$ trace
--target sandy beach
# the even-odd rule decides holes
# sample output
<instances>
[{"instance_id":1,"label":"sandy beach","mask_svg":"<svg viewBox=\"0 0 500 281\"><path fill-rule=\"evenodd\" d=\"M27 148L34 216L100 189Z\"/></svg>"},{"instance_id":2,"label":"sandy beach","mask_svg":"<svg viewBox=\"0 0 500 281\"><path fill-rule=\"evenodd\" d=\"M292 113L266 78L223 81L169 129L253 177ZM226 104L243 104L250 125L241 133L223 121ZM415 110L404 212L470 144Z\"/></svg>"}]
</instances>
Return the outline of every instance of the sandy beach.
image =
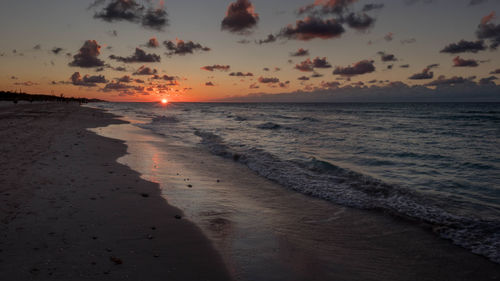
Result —
<instances>
[{"instance_id":1,"label":"sandy beach","mask_svg":"<svg viewBox=\"0 0 500 281\"><path fill-rule=\"evenodd\" d=\"M184 219L180 210L168 205L160 195L158 185L141 179L138 173L123 165L117 164L115 160L126 153L126 147L122 142L98 136L86 129L122 122L103 112L70 104L22 104L0 107L0 147L2 156L0 160L0 280L225 280L230 279L221 259L208 240L194 224Z\"/></svg>"},{"instance_id":2,"label":"sandy beach","mask_svg":"<svg viewBox=\"0 0 500 281\"><path fill-rule=\"evenodd\" d=\"M100 110L69 104L25 104L0 107L1 146L0 179L1 221L0 260L0 280L308 280L499 280L499 265L439 238L427 227L394 218L385 214L347 208L291 191L257 175L246 167L231 160L215 156L202 149L171 144L162 137L136 127Z\"/></svg>"}]
</instances>

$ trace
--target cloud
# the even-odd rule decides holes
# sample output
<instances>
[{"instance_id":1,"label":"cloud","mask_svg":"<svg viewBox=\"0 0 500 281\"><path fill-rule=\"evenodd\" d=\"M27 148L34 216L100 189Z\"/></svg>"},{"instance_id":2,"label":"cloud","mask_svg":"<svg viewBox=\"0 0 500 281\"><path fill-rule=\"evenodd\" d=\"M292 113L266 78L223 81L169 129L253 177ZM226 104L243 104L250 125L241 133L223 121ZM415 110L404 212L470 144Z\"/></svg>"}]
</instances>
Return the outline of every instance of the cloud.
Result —
<instances>
[{"instance_id":1,"label":"cloud","mask_svg":"<svg viewBox=\"0 0 500 281\"><path fill-rule=\"evenodd\" d=\"M399 68L408 68L411 66L408 64L404 64L399 66L401 67Z\"/></svg>"},{"instance_id":2,"label":"cloud","mask_svg":"<svg viewBox=\"0 0 500 281\"><path fill-rule=\"evenodd\" d=\"M227 9L226 14L224 18L221 23L221 29L226 30L230 32L241 34L246 34L250 32L257 24L259 20L259 17L257 13L255 13L253 4L248 0L238 0L235 2L230 4Z\"/></svg>"},{"instance_id":3,"label":"cloud","mask_svg":"<svg viewBox=\"0 0 500 281\"><path fill-rule=\"evenodd\" d=\"M215 86L215 84L210 81L208 82L207 83L206 81L205 86Z\"/></svg>"},{"instance_id":4,"label":"cloud","mask_svg":"<svg viewBox=\"0 0 500 281\"><path fill-rule=\"evenodd\" d=\"M176 81L177 79L177 77L173 76L164 75L160 76L158 75L154 75L151 79L159 80L172 81Z\"/></svg>"},{"instance_id":5,"label":"cloud","mask_svg":"<svg viewBox=\"0 0 500 281\"><path fill-rule=\"evenodd\" d=\"M165 53L169 56L176 55L180 55L193 54L195 50L196 51L210 51L211 49L207 47L205 47L198 43L195 43L191 41L185 42L182 40L176 40L176 42L170 41L164 41L163 43L169 52Z\"/></svg>"},{"instance_id":6,"label":"cloud","mask_svg":"<svg viewBox=\"0 0 500 281\"><path fill-rule=\"evenodd\" d=\"M387 54L384 52L381 51L376 54L379 54L381 56L381 60L384 62L397 61L397 57L396 59L395 55L391 54Z\"/></svg>"},{"instance_id":7,"label":"cloud","mask_svg":"<svg viewBox=\"0 0 500 281\"><path fill-rule=\"evenodd\" d=\"M500 68L497 69L492 71L491 70L490 74L500 74Z\"/></svg>"},{"instance_id":8,"label":"cloud","mask_svg":"<svg viewBox=\"0 0 500 281\"><path fill-rule=\"evenodd\" d=\"M260 44L271 43L276 41L277 39L277 37L272 34L269 34L266 39L256 41L256 43Z\"/></svg>"},{"instance_id":9,"label":"cloud","mask_svg":"<svg viewBox=\"0 0 500 281\"><path fill-rule=\"evenodd\" d=\"M457 76L454 76L450 78L447 78L443 75L441 75L435 80L425 85L430 86L435 86L452 85L461 84L472 81L472 79L470 78L465 78Z\"/></svg>"},{"instance_id":10,"label":"cloud","mask_svg":"<svg viewBox=\"0 0 500 281\"><path fill-rule=\"evenodd\" d=\"M241 72L232 72L228 75L230 76L245 77L249 77L253 76L253 73L249 72L245 73Z\"/></svg>"},{"instance_id":11,"label":"cloud","mask_svg":"<svg viewBox=\"0 0 500 281\"><path fill-rule=\"evenodd\" d=\"M407 79L416 80L420 80L431 79L434 77L434 73L430 71L431 69L440 66L437 64L432 64L428 66L422 70L422 72L414 74Z\"/></svg>"},{"instance_id":12,"label":"cloud","mask_svg":"<svg viewBox=\"0 0 500 281\"><path fill-rule=\"evenodd\" d=\"M494 76L490 76L488 77L487 77L480 79L479 84L482 85L494 84L494 82L493 81L498 79L498 78Z\"/></svg>"},{"instance_id":13,"label":"cloud","mask_svg":"<svg viewBox=\"0 0 500 281\"><path fill-rule=\"evenodd\" d=\"M161 31L164 27L168 25L167 13L165 9L162 0L160 7L156 8L150 8L146 9L143 5L138 4L135 0L110 0L108 4L99 12L95 13L94 18L100 19L108 22L123 21L127 21L135 23L140 23L143 27ZM107 2L104 0L96 0L89 8L95 8Z\"/></svg>"},{"instance_id":14,"label":"cloud","mask_svg":"<svg viewBox=\"0 0 500 281\"><path fill-rule=\"evenodd\" d=\"M317 38L326 39L340 37L345 31L341 23L339 23L336 19L332 19L324 20L319 18L313 17L307 17L303 20L297 20L295 26L289 25L280 31L279 36L291 39L303 40L306 41Z\"/></svg>"},{"instance_id":15,"label":"cloud","mask_svg":"<svg viewBox=\"0 0 500 281\"><path fill-rule=\"evenodd\" d=\"M148 28L160 31L162 31L168 24L169 23L167 17L168 15L166 11L162 6L161 8L153 9L148 9L142 18L142 26Z\"/></svg>"},{"instance_id":16,"label":"cloud","mask_svg":"<svg viewBox=\"0 0 500 281\"><path fill-rule=\"evenodd\" d=\"M301 62L295 66L295 69L305 72L310 72L314 71L315 68L331 68L331 65L327 62L326 57L321 58L317 57L315 59L311 60L309 58L304 61Z\"/></svg>"},{"instance_id":17,"label":"cloud","mask_svg":"<svg viewBox=\"0 0 500 281\"><path fill-rule=\"evenodd\" d=\"M34 46L33 49L36 50L41 50L41 46L42 45L38 44Z\"/></svg>"},{"instance_id":18,"label":"cloud","mask_svg":"<svg viewBox=\"0 0 500 281\"><path fill-rule=\"evenodd\" d=\"M51 51L53 54L58 55L62 50L63 52L63 48L58 47L54 47Z\"/></svg>"},{"instance_id":19,"label":"cloud","mask_svg":"<svg viewBox=\"0 0 500 281\"><path fill-rule=\"evenodd\" d=\"M133 81L133 80L129 75L125 75L117 79L118 82L129 83Z\"/></svg>"},{"instance_id":20,"label":"cloud","mask_svg":"<svg viewBox=\"0 0 500 281\"><path fill-rule=\"evenodd\" d=\"M452 54L468 52L476 53L479 51L487 50L483 40L473 41L469 41L461 40L457 43L452 43L444 47L440 52L443 53L450 53Z\"/></svg>"},{"instance_id":21,"label":"cloud","mask_svg":"<svg viewBox=\"0 0 500 281\"><path fill-rule=\"evenodd\" d=\"M482 4L482 3L486 3L488 1L486 0L470 0L468 5L471 6Z\"/></svg>"},{"instance_id":22,"label":"cloud","mask_svg":"<svg viewBox=\"0 0 500 281\"><path fill-rule=\"evenodd\" d=\"M28 86L28 87L37 85L39 84L31 81L26 81L24 82L17 82L13 83L14 85L23 86Z\"/></svg>"},{"instance_id":23,"label":"cloud","mask_svg":"<svg viewBox=\"0 0 500 281\"><path fill-rule=\"evenodd\" d=\"M399 42L402 42L400 43L404 45L407 44L412 44L416 42L416 39L414 38L410 38L408 39L404 39Z\"/></svg>"},{"instance_id":24,"label":"cloud","mask_svg":"<svg viewBox=\"0 0 500 281\"><path fill-rule=\"evenodd\" d=\"M274 83L278 83L281 81L277 78L275 77L259 77L258 81L261 83L267 84L269 83L273 84Z\"/></svg>"},{"instance_id":25,"label":"cloud","mask_svg":"<svg viewBox=\"0 0 500 281\"><path fill-rule=\"evenodd\" d=\"M365 13L349 13L344 19L348 26L355 29L362 31L372 27L375 21L374 19Z\"/></svg>"},{"instance_id":26,"label":"cloud","mask_svg":"<svg viewBox=\"0 0 500 281\"><path fill-rule=\"evenodd\" d=\"M153 54L148 54L143 50L139 48L135 48L135 53L128 57L124 57L112 55L109 56L109 58L115 60L126 63L141 63L156 62L160 62L161 59L159 55Z\"/></svg>"},{"instance_id":27,"label":"cloud","mask_svg":"<svg viewBox=\"0 0 500 281\"><path fill-rule=\"evenodd\" d=\"M307 5L300 8L297 13L300 15L305 13L318 14L336 14L341 15L346 12L347 8L352 4L358 0L314 0L316 1L312 4Z\"/></svg>"},{"instance_id":28,"label":"cloud","mask_svg":"<svg viewBox=\"0 0 500 281\"><path fill-rule=\"evenodd\" d=\"M147 66L143 65L137 71L132 74L135 75L152 75L157 74L157 70L155 69L149 68L151 67L145 67Z\"/></svg>"},{"instance_id":29,"label":"cloud","mask_svg":"<svg viewBox=\"0 0 500 281\"><path fill-rule=\"evenodd\" d=\"M231 68L230 67L229 65L221 65L215 64L217 65L208 66L204 66L200 68L203 70L204 70L208 71L213 72L214 70L227 71Z\"/></svg>"},{"instance_id":30,"label":"cloud","mask_svg":"<svg viewBox=\"0 0 500 281\"><path fill-rule=\"evenodd\" d=\"M106 83L108 82L103 75L92 76L86 75L82 77L80 73L78 72L74 72L72 76L70 78L72 84L78 86L90 87L94 87L99 83Z\"/></svg>"},{"instance_id":31,"label":"cloud","mask_svg":"<svg viewBox=\"0 0 500 281\"><path fill-rule=\"evenodd\" d=\"M363 12L370 12L368 11L376 10L384 8L384 4L379 4L372 3L368 4L365 4L362 9Z\"/></svg>"},{"instance_id":32,"label":"cloud","mask_svg":"<svg viewBox=\"0 0 500 281\"><path fill-rule=\"evenodd\" d=\"M136 91L144 91L144 87L140 86L136 86L124 84L119 82L110 82L101 90L105 92L117 91L121 92L123 94L131 95L136 94Z\"/></svg>"},{"instance_id":33,"label":"cloud","mask_svg":"<svg viewBox=\"0 0 500 281\"><path fill-rule=\"evenodd\" d=\"M310 78L306 76L300 76L302 77L298 77L297 79L302 81L306 81L310 80Z\"/></svg>"},{"instance_id":34,"label":"cloud","mask_svg":"<svg viewBox=\"0 0 500 281\"><path fill-rule=\"evenodd\" d=\"M490 48L492 49L496 49L500 44L500 24L496 25L490 22L495 18L495 14L496 13L492 12L486 16L482 18L481 23L480 23L476 32L476 36L480 39L489 40L490 42Z\"/></svg>"},{"instance_id":35,"label":"cloud","mask_svg":"<svg viewBox=\"0 0 500 281\"><path fill-rule=\"evenodd\" d=\"M296 51L291 53L290 55L293 56L307 56L309 55L309 51L306 49L300 48Z\"/></svg>"},{"instance_id":36,"label":"cloud","mask_svg":"<svg viewBox=\"0 0 500 281\"><path fill-rule=\"evenodd\" d=\"M453 66L456 67L476 67L478 66L478 62L476 60L472 59L463 59L459 56L458 56L453 59Z\"/></svg>"},{"instance_id":37,"label":"cloud","mask_svg":"<svg viewBox=\"0 0 500 281\"><path fill-rule=\"evenodd\" d=\"M375 62L367 60L363 60L356 63L351 66L341 67L336 67L334 71L333 72L334 75L351 76L360 75L373 72L375 71L375 67L373 63Z\"/></svg>"},{"instance_id":38,"label":"cloud","mask_svg":"<svg viewBox=\"0 0 500 281\"><path fill-rule=\"evenodd\" d=\"M257 89L261 87L255 83L254 83L248 86L250 87L248 88L253 89Z\"/></svg>"},{"instance_id":39,"label":"cloud","mask_svg":"<svg viewBox=\"0 0 500 281\"><path fill-rule=\"evenodd\" d=\"M134 22L139 20L142 16L144 6L137 4L135 0L113 0L101 11L96 13L93 17L109 22L118 21L122 21L122 20ZM94 7L104 3L106 1L97 1L90 7Z\"/></svg>"},{"instance_id":40,"label":"cloud","mask_svg":"<svg viewBox=\"0 0 500 281\"><path fill-rule=\"evenodd\" d=\"M147 47L151 48L155 48L159 47L159 43L157 39L155 38L157 37L153 37L151 38L150 38L146 44Z\"/></svg>"},{"instance_id":41,"label":"cloud","mask_svg":"<svg viewBox=\"0 0 500 281\"><path fill-rule=\"evenodd\" d=\"M100 51L101 46L94 40L87 40L80 49L77 54L73 56L73 61L69 63L70 66L87 68L94 67L104 66L104 62L98 58Z\"/></svg>"}]
</instances>

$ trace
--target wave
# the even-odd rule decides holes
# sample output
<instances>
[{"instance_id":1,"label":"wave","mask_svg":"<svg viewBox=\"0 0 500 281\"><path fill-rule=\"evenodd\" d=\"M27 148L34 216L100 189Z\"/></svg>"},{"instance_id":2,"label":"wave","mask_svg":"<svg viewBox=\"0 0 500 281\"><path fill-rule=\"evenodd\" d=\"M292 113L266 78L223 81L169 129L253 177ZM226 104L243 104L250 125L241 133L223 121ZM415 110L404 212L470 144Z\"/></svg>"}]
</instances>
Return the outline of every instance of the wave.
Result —
<instances>
[{"instance_id":1,"label":"wave","mask_svg":"<svg viewBox=\"0 0 500 281\"><path fill-rule=\"evenodd\" d=\"M152 118L152 123L178 123L179 121L179 119L177 117L173 116L159 116Z\"/></svg>"},{"instance_id":2,"label":"wave","mask_svg":"<svg viewBox=\"0 0 500 281\"><path fill-rule=\"evenodd\" d=\"M271 122L265 122L267 123L262 123L264 124L257 125L257 128L267 130L274 130L282 128L282 126L278 124Z\"/></svg>"},{"instance_id":3,"label":"wave","mask_svg":"<svg viewBox=\"0 0 500 281\"><path fill-rule=\"evenodd\" d=\"M454 215L436 206L429 198L396 185L392 185L361 173L340 167L329 162L314 158L304 159L284 160L263 150L255 148L231 147L219 136L213 133L196 130L195 134L201 138L201 143L207 147L213 154L232 159L245 165L258 174L266 178L276 182L289 189L311 196L327 200L339 204L364 209L378 210L409 219L424 222L431 225L435 233L477 254L483 255L500 264L500 222L485 220ZM274 123L270 123L267 127L273 128Z\"/></svg>"}]
</instances>

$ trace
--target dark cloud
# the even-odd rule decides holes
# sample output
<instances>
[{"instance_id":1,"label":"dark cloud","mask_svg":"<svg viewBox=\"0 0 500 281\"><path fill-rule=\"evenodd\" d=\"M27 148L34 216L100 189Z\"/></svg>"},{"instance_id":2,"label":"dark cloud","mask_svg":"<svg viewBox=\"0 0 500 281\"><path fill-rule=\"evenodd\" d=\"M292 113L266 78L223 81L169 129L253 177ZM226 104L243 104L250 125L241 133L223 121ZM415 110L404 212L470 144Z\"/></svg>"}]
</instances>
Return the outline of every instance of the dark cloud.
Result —
<instances>
[{"instance_id":1,"label":"dark cloud","mask_svg":"<svg viewBox=\"0 0 500 281\"><path fill-rule=\"evenodd\" d=\"M381 51L376 54L379 54L381 56L381 60L384 62L397 61L397 57L396 59L395 55L391 54L387 54L384 52Z\"/></svg>"},{"instance_id":2,"label":"dark cloud","mask_svg":"<svg viewBox=\"0 0 500 281\"><path fill-rule=\"evenodd\" d=\"M403 43L403 45L406 44L412 44L416 42L416 39L414 38L410 38L408 39L404 39L400 41L402 45Z\"/></svg>"},{"instance_id":3,"label":"dark cloud","mask_svg":"<svg viewBox=\"0 0 500 281\"><path fill-rule=\"evenodd\" d=\"M498 78L494 76L489 76L491 77L487 77L480 79L479 84L482 85L494 84L494 82L493 81L498 79Z\"/></svg>"},{"instance_id":4,"label":"dark cloud","mask_svg":"<svg viewBox=\"0 0 500 281\"><path fill-rule=\"evenodd\" d=\"M250 87L248 88L253 89L257 89L261 87L255 83L254 83L248 86Z\"/></svg>"},{"instance_id":5,"label":"dark cloud","mask_svg":"<svg viewBox=\"0 0 500 281\"><path fill-rule=\"evenodd\" d=\"M452 54L468 52L476 53L479 51L487 50L483 40L473 41L469 41L461 40L457 43L452 43L444 47L440 52L443 53L452 53Z\"/></svg>"},{"instance_id":6,"label":"dark cloud","mask_svg":"<svg viewBox=\"0 0 500 281\"><path fill-rule=\"evenodd\" d=\"M420 80L431 79L434 77L434 73L431 71L430 70L438 66L438 64L431 64L422 70L422 72L414 74L407 79L416 80Z\"/></svg>"},{"instance_id":7,"label":"dark cloud","mask_svg":"<svg viewBox=\"0 0 500 281\"><path fill-rule=\"evenodd\" d=\"M453 59L453 66L456 67L476 67L478 66L478 62L476 60L472 59L462 59L462 58L458 56Z\"/></svg>"},{"instance_id":8,"label":"dark cloud","mask_svg":"<svg viewBox=\"0 0 500 281\"><path fill-rule=\"evenodd\" d=\"M168 21L167 17L168 15L164 7L160 7L162 8L154 9L148 9L144 15L143 14L142 20L141 22L144 27L160 31L164 29L164 27L168 25Z\"/></svg>"},{"instance_id":9,"label":"dark cloud","mask_svg":"<svg viewBox=\"0 0 500 281\"><path fill-rule=\"evenodd\" d=\"M437 0L405 0L405 4L410 5L412 5L417 3L421 3L428 4L433 3Z\"/></svg>"},{"instance_id":10,"label":"dark cloud","mask_svg":"<svg viewBox=\"0 0 500 281\"><path fill-rule=\"evenodd\" d=\"M157 70L155 69L149 68L151 67L145 67L147 66L143 65L137 71L132 74L135 75L152 75L157 74Z\"/></svg>"},{"instance_id":11,"label":"dark cloud","mask_svg":"<svg viewBox=\"0 0 500 281\"><path fill-rule=\"evenodd\" d=\"M124 72L128 70L124 67L120 67L122 66L118 67L112 68L116 71Z\"/></svg>"},{"instance_id":12,"label":"dark cloud","mask_svg":"<svg viewBox=\"0 0 500 281\"><path fill-rule=\"evenodd\" d=\"M77 54L73 56L73 61L69 63L70 66L87 68L94 67L104 66L104 62L98 58L100 51L101 46L94 40L87 40L80 49Z\"/></svg>"},{"instance_id":13,"label":"dark cloud","mask_svg":"<svg viewBox=\"0 0 500 281\"><path fill-rule=\"evenodd\" d=\"M491 70L490 74L500 74L500 68L497 69L492 71Z\"/></svg>"},{"instance_id":14,"label":"dark cloud","mask_svg":"<svg viewBox=\"0 0 500 281\"><path fill-rule=\"evenodd\" d=\"M332 89L337 88L342 84L336 81L328 82L322 81L320 85L321 88L326 89Z\"/></svg>"},{"instance_id":15,"label":"dark cloud","mask_svg":"<svg viewBox=\"0 0 500 281\"><path fill-rule=\"evenodd\" d=\"M268 71L271 70L267 67L264 67L263 70L264 71Z\"/></svg>"},{"instance_id":16,"label":"dark cloud","mask_svg":"<svg viewBox=\"0 0 500 281\"><path fill-rule=\"evenodd\" d=\"M163 76L158 75L154 75L151 79L159 80L172 81L176 81L177 79L178 78L174 76L162 75Z\"/></svg>"},{"instance_id":17,"label":"dark cloud","mask_svg":"<svg viewBox=\"0 0 500 281\"><path fill-rule=\"evenodd\" d=\"M454 76L450 78L447 78L443 75L441 75L435 80L425 85L430 86L437 86L452 85L461 84L465 83L469 81L470 82L474 77L469 78L465 78L457 76Z\"/></svg>"},{"instance_id":18,"label":"dark cloud","mask_svg":"<svg viewBox=\"0 0 500 281\"><path fill-rule=\"evenodd\" d=\"M340 37L345 31L341 23L334 19L323 20L319 18L313 17L307 17L303 20L297 20L295 26L289 25L281 30L279 36L281 36L290 39L304 40L305 41L317 38L326 39Z\"/></svg>"},{"instance_id":19,"label":"dark cloud","mask_svg":"<svg viewBox=\"0 0 500 281\"><path fill-rule=\"evenodd\" d=\"M202 70L210 71L211 72L215 70L226 71L227 71L231 68L230 67L229 65L221 65L215 64L217 65L205 66L201 67Z\"/></svg>"},{"instance_id":20,"label":"dark cloud","mask_svg":"<svg viewBox=\"0 0 500 281\"><path fill-rule=\"evenodd\" d=\"M164 27L168 25L167 13L163 5L163 1L159 3L162 5L158 8L151 8L147 9L142 5L138 4L135 0L110 0L108 4L100 11L95 14L94 18L100 19L108 22L123 21L127 21L135 23L140 23L143 27L156 30L163 30ZM96 0L89 8L95 8L106 3L108 1Z\"/></svg>"},{"instance_id":21,"label":"dark cloud","mask_svg":"<svg viewBox=\"0 0 500 281\"><path fill-rule=\"evenodd\" d=\"M97 83L106 83L108 82L103 75L92 76L86 75L82 77L80 73L78 72L74 72L72 76L70 78L72 84L78 86L90 87L94 87L97 86Z\"/></svg>"},{"instance_id":22,"label":"dark cloud","mask_svg":"<svg viewBox=\"0 0 500 281\"><path fill-rule=\"evenodd\" d=\"M13 80L18 80L19 78L15 76L14 76L9 77Z\"/></svg>"},{"instance_id":23,"label":"dark cloud","mask_svg":"<svg viewBox=\"0 0 500 281\"><path fill-rule=\"evenodd\" d=\"M408 64L404 64L399 66L402 68L408 68L411 66Z\"/></svg>"},{"instance_id":24,"label":"dark cloud","mask_svg":"<svg viewBox=\"0 0 500 281\"><path fill-rule=\"evenodd\" d=\"M379 4L372 3L368 4L365 4L362 9L363 12L370 12L368 11L376 10L384 8L384 4Z\"/></svg>"},{"instance_id":25,"label":"dark cloud","mask_svg":"<svg viewBox=\"0 0 500 281\"><path fill-rule=\"evenodd\" d=\"M259 15L255 13L253 4L248 0L238 0L235 2L230 4L227 9L226 14L221 24L221 29L226 30L230 32L242 34L249 33L251 29L255 27L259 19Z\"/></svg>"},{"instance_id":26,"label":"dark cloud","mask_svg":"<svg viewBox=\"0 0 500 281\"><path fill-rule=\"evenodd\" d=\"M277 37L272 34L269 34L266 39L256 41L256 43L260 44L271 43L276 41L277 39Z\"/></svg>"},{"instance_id":27,"label":"dark cloud","mask_svg":"<svg viewBox=\"0 0 500 281\"><path fill-rule=\"evenodd\" d=\"M293 56L307 56L309 55L309 51L306 49L300 48L296 51L291 53L290 55Z\"/></svg>"},{"instance_id":28,"label":"dark cloud","mask_svg":"<svg viewBox=\"0 0 500 281\"><path fill-rule=\"evenodd\" d=\"M148 54L143 50L139 48L136 48L134 54L128 57L124 57L112 55L109 56L109 58L115 60L126 63L139 63L156 62L160 62L161 59L159 55L153 54Z\"/></svg>"},{"instance_id":29,"label":"dark cloud","mask_svg":"<svg viewBox=\"0 0 500 281\"><path fill-rule=\"evenodd\" d=\"M41 50L41 46L42 45L38 44L34 46L33 49L36 50Z\"/></svg>"},{"instance_id":30,"label":"dark cloud","mask_svg":"<svg viewBox=\"0 0 500 281\"><path fill-rule=\"evenodd\" d=\"M317 0L313 3L299 8L298 13L299 15L304 13L315 14L334 14L341 15L345 13L350 5L358 0Z\"/></svg>"},{"instance_id":31,"label":"dark cloud","mask_svg":"<svg viewBox=\"0 0 500 281\"><path fill-rule=\"evenodd\" d=\"M471 6L482 4L482 3L486 3L488 1L486 0L470 0L468 5Z\"/></svg>"},{"instance_id":32,"label":"dark cloud","mask_svg":"<svg viewBox=\"0 0 500 281\"><path fill-rule=\"evenodd\" d=\"M14 85L23 86L28 86L28 87L37 85L39 84L31 81L26 81L24 82L17 82L13 83Z\"/></svg>"},{"instance_id":33,"label":"dark cloud","mask_svg":"<svg viewBox=\"0 0 500 281\"><path fill-rule=\"evenodd\" d=\"M193 54L195 50L196 51L210 51L211 49L207 47L205 47L198 43L195 43L191 41L185 42L182 40L178 40L174 43L173 41L164 41L163 43L169 52L165 53L169 56L176 55L180 55Z\"/></svg>"},{"instance_id":34,"label":"dark cloud","mask_svg":"<svg viewBox=\"0 0 500 281\"><path fill-rule=\"evenodd\" d=\"M349 76L360 75L373 72L375 71L375 67L373 63L375 62L367 60L363 60L361 61L356 63L351 66L341 67L336 67L332 74L336 75Z\"/></svg>"},{"instance_id":35,"label":"dark cloud","mask_svg":"<svg viewBox=\"0 0 500 281\"><path fill-rule=\"evenodd\" d=\"M111 0L107 6L101 11L96 13L94 17L108 22L119 21L123 20L128 21L134 22L139 21L142 16L144 6L137 4L135 0ZM105 3L105 1L97 1L90 7L95 7Z\"/></svg>"},{"instance_id":36,"label":"dark cloud","mask_svg":"<svg viewBox=\"0 0 500 281\"><path fill-rule=\"evenodd\" d=\"M242 40L237 41L237 43L242 44L247 44L251 43L251 41L246 39L242 39Z\"/></svg>"},{"instance_id":37,"label":"dark cloud","mask_svg":"<svg viewBox=\"0 0 500 281\"><path fill-rule=\"evenodd\" d=\"M146 44L147 47L151 48L155 48L159 47L159 43L157 39L155 38L157 37L153 37L151 38L150 38Z\"/></svg>"},{"instance_id":38,"label":"dark cloud","mask_svg":"<svg viewBox=\"0 0 500 281\"><path fill-rule=\"evenodd\" d=\"M489 40L490 42L490 48L495 49L500 45L500 24L496 25L492 23L491 22L495 16L495 12L492 12L486 16L482 18L481 22L478 27L476 34L479 39Z\"/></svg>"},{"instance_id":39,"label":"dark cloud","mask_svg":"<svg viewBox=\"0 0 500 281\"><path fill-rule=\"evenodd\" d=\"M106 86L101 90L105 92L118 91L124 94L127 94L132 95L136 93L136 91L143 91L145 87L140 86L136 86L124 84L120 82L111 82L107 84L106 85Z\"/></svg>"},{"instance_id":40,"label":"dark cloud","mask_svg":"<svg viewBox=\"0 0 500 281\"><path fill-rule=\"evenodd\" d=\"M302 81L306 81L310 80L310 78L306 76L300 76L302 77L298 77L297 79Z\"/></svg>"},{"instance_id":41,"label":"dark cloud","mask_svg":"<svg viewBox=\"0 0 500 281\"><path fill-rule=\"evenodd\" d=\"M326 57L321 58L317 57L313 60L307 59L306 60L301 62L295 66L295 69L306 72L310 72L314 71L315 68L331 68L331 65L327 62Z\"/></svg>"},{"instance_id":42,"label":"dark cloud","mask_svg":"<svg viewBox=\"0 0 500 281\"><path fill-rule=\"evenodd\" d=\"M277 78L273 77L259 77L258 81L261 83L267 84L268 83L278 83L281 81Z\"/></svg>"},{"instance_id":43,"label":"dark cloud","mask_svg":"<svg viewBox=\"0 0 500 281\"><path fill-rule=\"evenodd\" d=\"M319 73L313 73L311 76L311 78L316 78L323 77L323 75Z\"/></svg>"},{"instance_id":44,"label":"dark cloud","mask_svg":"<svg viewBox=\"0 0 500 281\"><path fill-rule=\"evenodd\" d=\"M290 81L286 81L284 82L280 82L279 85L280 88L287 88L290 83Z\"/></svg>"},{"instance_id":45,"label":"dark cloud","mask_svg":"<svg viewBox=\"0 0 500 281\"><path fill-rule=\"evenodd\" d=\"M58 54L62 51L63 51L63 48L58 47L54 47L51 51L52 53L57 55Z\"/></svg>"},{"instance_id":46,"label":"dark cloud","mask_svg":"<svg viewBox=\"0 0 500 281\"><path fill-rule=\"evenodd\" d=\"M355 29L360 30L365 30L373 26L375 20L371 17L365 13L349 13L344 19L348 26Z\"/></svg>"},{"instance_id":47,"label":"dark cloud","mask_svg":"<svg viewBox=\"0 0 500 281\"><path fill-rule=\"evenodd\" d=\"M214 83L213 84L210 80L209 82L207 82L206 81L205 86L215 86Z\"/></svg>"},{"instance_id":48,"label":"dark cloud","mask_svg":"<svg viewBox=\"0 0 500 281\"><path fill-rule=\"evenodd\" d=\"M125 75L117 79L118 82L129 83L133 81L133 80L129 75Z\"/></svg>"},{"instance_id":49,"label":"dark cloud","mask_svg":"<svg viewBox=\"0 0 500 281\"><path fill-rule=\"evenodd\" d=\"M248 73L238 72L232 72L228 75L231 76L244 77L248 77L253 76L253 73L247 72Z\"/></svg>"}]
</instances>

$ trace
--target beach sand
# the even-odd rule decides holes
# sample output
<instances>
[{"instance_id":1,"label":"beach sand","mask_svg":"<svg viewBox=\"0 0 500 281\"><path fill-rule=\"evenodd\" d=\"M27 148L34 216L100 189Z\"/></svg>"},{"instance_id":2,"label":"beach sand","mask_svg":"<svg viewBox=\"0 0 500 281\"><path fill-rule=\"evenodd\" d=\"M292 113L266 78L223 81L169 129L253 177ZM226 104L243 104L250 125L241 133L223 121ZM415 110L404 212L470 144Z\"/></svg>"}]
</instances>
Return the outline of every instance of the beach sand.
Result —
<instances>
[{"instance_id":1,"label":"beach sand","mask_svg":"<svg viewBox=\"0 0 500 281\"><path fill-rule=\"evenodd\" d=\"M181 211L167 204L160 194L158 185L141 179L138 173L123 165L118 164L115 160L126 153L126 147L123 142L102 137L90 132L87 128L104 126L114 123L124 123L101 111L72 104L22 104L0 107L0 235L0 280L229 280L228 274L221 259L209 241L195 225L182 217Z\"/></svg>"},{"instance_id":2,"label":"beach sand","mask_svg":"<svg viewBox=\"0 0 500 281\"><path fill-rule=\"evenodd\" d=\"M0 110L0 149L3 156L0 160L0 280L279 280L500 280L500 266L436 236L427 228L380 213L347 208L290 191L257 175L241 164L212 155L203 149L171 144L167 139L126 123L98 110L67 104L3 106Z\"/></svg>"}]
</instances>

